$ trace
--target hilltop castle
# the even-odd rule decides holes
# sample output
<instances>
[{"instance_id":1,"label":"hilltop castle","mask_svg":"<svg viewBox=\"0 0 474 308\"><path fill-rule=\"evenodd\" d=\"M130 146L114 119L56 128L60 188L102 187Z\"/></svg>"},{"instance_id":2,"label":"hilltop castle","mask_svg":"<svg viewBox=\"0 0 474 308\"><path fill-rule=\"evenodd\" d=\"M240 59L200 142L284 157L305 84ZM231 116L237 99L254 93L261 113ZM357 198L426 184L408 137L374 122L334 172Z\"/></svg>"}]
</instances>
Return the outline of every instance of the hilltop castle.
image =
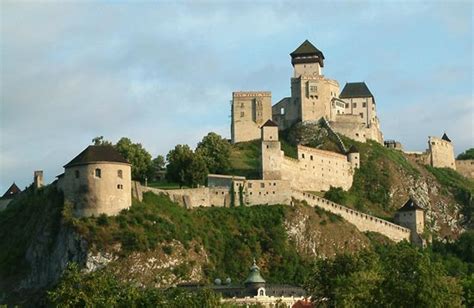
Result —
<instances>
[{"instance_id":1,"label":"hilltop castle","mask_svg":"<svg viewBox=\"0 0 474 308\"><path fill-rule=\"evenodd\" d=\"M365 142L368 138L383 144L383 136L380 130L380 125L377 117L375 99L365 82L347 83L341 92L337 81L325 77L322 73L325 58L322 52L307 40L290 54L294 72L291 81L291 97L285 97L272 106L271 97L271 92L260 91L250 92L233 92L232 101L231 139L234 143L258 139L260 135L260 127L268 120L274 121L278 126L279 130L284 130L300 122L313 122L325 118L335 131L360 142Z\"/></svg>"}]
</instances>

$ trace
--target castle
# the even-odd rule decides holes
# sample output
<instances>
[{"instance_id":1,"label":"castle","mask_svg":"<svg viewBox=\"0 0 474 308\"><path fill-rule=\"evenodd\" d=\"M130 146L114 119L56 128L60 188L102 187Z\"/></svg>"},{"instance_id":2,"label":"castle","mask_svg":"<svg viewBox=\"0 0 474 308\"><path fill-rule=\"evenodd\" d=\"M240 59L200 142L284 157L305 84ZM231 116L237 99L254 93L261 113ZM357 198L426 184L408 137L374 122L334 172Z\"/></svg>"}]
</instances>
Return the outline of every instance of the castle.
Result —
<instances>
[{"instance_id":1,"label":"castle","mask_svg":"<svg viewBox=\"0 0 474 308\"><path fill-rule=\"evenodd\" d=\"M64 193L65 201L72 205L75 215L80 217L105 214L114 215L131 206L132 197L141 200L143 192L149 191L166 194L174 201L188 208L216 206L224 207L263 204L283 204L292 205L295 200L305 201L309 206L318 207L340 216L357 227L362 232L369 231L382 233L394 241L409 240L423 246L424 216L423 209L410 199L396 214L394 223L351 209L318 196L312 192L326 191L333 187L340 187L345 190L351 189L354 174L360 166L360 154L354 146L347 150L339 136L341 134L363 143L369 139L384 144L376 109L375 99L365 82L347 83L340 92L338 82L323 76L324 54L309 42L305 42L290 54L295 75L291 78L291 97L284 98L272 107L270 92L233 92L231 130L231 141L235 143L259 139L261 146L261 179L250 179L235 175L209 174L207 187L165 190L143 186L139 183L131 180L131 164L111 146L89 146L64 166L64 173L59 176L55 184ZM339 143L340 153L298 145L296 158L287 157L282 150L279 133L298 123L317 122L324 124L329 134ZM436 167L456 169L467 177L474 177L474 160L458 161L454 159L453 144L445 133L441 138L429 137L427 151L422 153L406 153L414 156L422 163ZM19 190L15 185L2 198L0 205L5 207ZM34 189L40 189L43 185L43 171L34 171ZM385 145L394 149L401 149L401 143L388 140Z\"/></svg>"},{"instance_id":2,"label":"castle","mask_svg":"<svg viewBox=\"0 0 474 308\"><path fill-rule=\"evenodd\" d=\"M290 54L294 72L291 81L291 97L285 97L273 106L271 100L271 92L258 91L248 92L234 92L232 96L232 104L231 139L234 143L258 139L260 135L259 129L268 119L277 123L279 130L285 130L297 123L312 122L325 118L335 131L357 141L364 142L369 139L383 143L383 136L380 130L380 126L376 111L375 99L367 86L364 82L347 83L341 92L337 81L325 77L322 73L325 58L322 52L307 40Z\"/></svg>"}]
</instances>

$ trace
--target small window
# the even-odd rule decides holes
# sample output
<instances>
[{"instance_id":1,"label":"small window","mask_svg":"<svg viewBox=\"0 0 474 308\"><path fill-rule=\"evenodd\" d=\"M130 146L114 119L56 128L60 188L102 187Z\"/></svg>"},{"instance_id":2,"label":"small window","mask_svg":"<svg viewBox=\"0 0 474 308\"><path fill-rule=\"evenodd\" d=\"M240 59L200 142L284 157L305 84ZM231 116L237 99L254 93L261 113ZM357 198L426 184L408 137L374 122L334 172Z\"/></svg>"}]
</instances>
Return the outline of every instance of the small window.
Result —
<instances>
[{"instance_id":1,"label":"small window","mask_svg":"<svg viewBox=\"0 0 474 308\"><path fill-rule=\"evenodd\" d=\"M353 108L356 108L357 107L357 103L353 103Z\"/></svg>"},{"instance_id":2,"label":"small window","mask_svg":"<svg viewBox=\"0 0 474 308\"><path fill-rule=\"evenodd\" d=\"M252 188L252 183L248 183L248 188Z\"/></svg>"},{"instance_id":3,"label":"small window","mask_svg":"<svg viewBox=\"0 0 474 308\"><path fill-rule=\"evenodd\" d=\"M313 160L313 156L311 154L310 156L310 160L312 161Z\"/></svg>"},{"instance_id":4,"label":"small window","mask_svg":"<svg viewBox=\"0 0 474 308\"><path fill-rule=\"evenodd\" d=\"M303 152L301 157L304 159L305 157L304 153Z\"/></svg>"},{"instance_id":5,"label":"small window","mask_svg":"<svg viewBox=\"0 0 474 308\"><path fill-rule=\"evenodd\" d=\"M79 170L76 170L75 173L75 178L79 178L80 174Z\"/></svg>"},{"instance_id":6,"label":"small window","mask_svg":"<svg viewBox=\"0 0 474 308\"><path fill-rule=\"evenodd\" d=\"M285 108L281 108L280 110L280 114L283 115L285 114Z\"/></svg>"},{"instance_id":7,"label":"small window","mask_svg":"<svg viewBox=\"0 0 474 308\"><path fill-rule=\"evenodd\" d=\"M244 112L241 112L240 115L240 117L244 117Z\"/></svg>"},{"instance_id":8,"label":"small window","mask_svg":"<svg viewBox=\"0 0 474 308\"><path fill-rule=\"evenodd\" d=\"M363 117L363 113L361 113L359 114L362 119Z\"/></svg>"},{"instance_id":9,"label":"small window","mask_svg":"<svg viewBox=\"0 0 474 308\"><path fill-rule=\"evenodd\" d=\"M123 185L122 184L118 184L117 187L117 189L123 189Z\"/></svg>"},{"instance_id":10,"label":"small window","mask_svg":"<svg viewBox=\"0 0 474 308\"><path fill-rule=\"evenodd\" d=\"M117 172L117 176L120 178L123 178L123 171L122 170L118 170Z\"/></svg>"},{"instance_id":11,"label":"small window","mask_svg":"<svg viewBox=\"0 0 474 308\"><path fill-rule=\"evenodd\" d=\"M345 107L346 109L349 108L349 103L345 104Z\"/></svg>"},{"instance_id":12,"label":"small window","mask_svg":"<svg viewBox=\"0 0 474 308\"><path fill-rule=\"evenodd\" d=\"M101 169L97 168L96 170L95 168L95 177L100 178L101 178Z\"/></svg>"},{"instance_id":13,"label":"small window","mask_svg":"<svg viewBox=\"0 0 474 308\"><path fill-rule=\"evenodd\" d=\"M362 107L366 107L366 103L364 101L362 105L364 106Z\"/></svg>"},{"instance_id":14,"label":"small window","mask_svg":"<svg viewBox=\"0 0 474 308\"><path fill-rule=\"evenodd\" d=\"M265 187L265 183L260 183L260 187L263 188Z\"/></svg>"}]
</instances>

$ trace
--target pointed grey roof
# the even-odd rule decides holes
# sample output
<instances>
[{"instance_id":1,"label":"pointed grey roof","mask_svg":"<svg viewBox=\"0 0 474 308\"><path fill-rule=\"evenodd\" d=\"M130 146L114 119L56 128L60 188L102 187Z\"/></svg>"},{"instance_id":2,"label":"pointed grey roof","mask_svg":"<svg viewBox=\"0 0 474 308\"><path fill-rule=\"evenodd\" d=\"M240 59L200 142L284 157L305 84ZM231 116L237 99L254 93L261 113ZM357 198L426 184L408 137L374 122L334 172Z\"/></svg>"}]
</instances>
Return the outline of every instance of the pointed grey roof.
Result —
<instances>
[{"instance_id":1,"label":"pointed grey roof","mask_svg":"<svg viewBox=\"0 0 474 308\"><path fill-rule=\"evenodd\" d=\"M15 183L13 183L4 194L2 197L3 200L3 198L7 199L12 198L16 195L20 193L21 191Z\"/></svg>"},{"instance_id":2,"label":"pointed grey roof","mask_svg":"<svg viewBox=\"0 0 474 308\"><path fill-rule=\"evenodd\" d=\"M410 199L397 211L409 211L422 210L424 209L419 206L417 204L412 198L408 198Z\"/></svg>"},{"instance_id":3,"label":"pointed grey roof","mask_svg":"<svg viewBox=\"0 0 474 308\"><path fill-rule=\"evenodd\" d=\"M373 96L369 89L365 83L366 82L355 82L351 83L346 83L346 84L341 92L339 96L339 98L353 98L368 97L372 97L373 99Z\"/></svg>"},{"instance_id":4,"label":"pointed grey roof","mask_svg":"<svg viewBox=\"0 0 474 308\"><path fill-rule=\"evenodd\" d=\"M445 140L446 141L451 142L451 141L448 137L446 133L444 133L441 139Z\"/></svg>"},{"instance_id":5,"label":"pointed grey roof","mask_svg":"<svg viewBox=\"0 0 474 308\"><path fill-rule=\"evenodd\" d=\"M270 120L268 120L261 126L264 127L268 127L266 126L274 127L278 127L278 125L273 121L269 119Z\"/></svg>"},{"instance_id":6,"label":"pointed grey roof","mask_svg":"<svg viewBox=\"0 0 474 308\"><path fill-rule=\"evenodd\" d=\"M93 145L90 145L83 151L67 164L63 167L66 168L76 165L80 165L95 162L114 162L130 164L113 146L105 145L101 145L97 146Z\"/></svg>"},{"instance_id":7,"label":"pointed grey roof","mask_svg":"<svg viewBox=\"0 0 474 308\"><path fill-rule=\"evenodd\" d=\"M323 61L325 58L322 52L317 48L313 44L306 39L297 49L293 51L290 55L292 59L292 64L305 63L312 63L319 62L320 66L324 67Z\"/></svg>"}]
</instances>

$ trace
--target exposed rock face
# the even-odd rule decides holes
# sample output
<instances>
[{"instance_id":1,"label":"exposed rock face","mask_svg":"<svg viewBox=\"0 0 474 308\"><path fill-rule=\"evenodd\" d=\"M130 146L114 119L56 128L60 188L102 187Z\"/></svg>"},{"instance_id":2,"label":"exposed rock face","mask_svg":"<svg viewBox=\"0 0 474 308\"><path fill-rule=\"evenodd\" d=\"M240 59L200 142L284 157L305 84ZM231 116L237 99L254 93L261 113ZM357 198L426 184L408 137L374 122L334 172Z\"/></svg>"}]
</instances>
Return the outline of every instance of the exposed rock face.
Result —
<instances>
[{"instance_id":1,"label":"exposed rock face","mask_svg":"<svg viewBox=\"0 0 474 308\"><path fill-rule=\"evenodd\" d=\"M370 245L368 238L362 233L358 231L355 227L338 216L316 209L301 205L297 205L285 221L285 227L289 237L294 242L299 253L311 257L326 258L334 256L337 253L358 251Z\"/></svg>"}]
</instances>

